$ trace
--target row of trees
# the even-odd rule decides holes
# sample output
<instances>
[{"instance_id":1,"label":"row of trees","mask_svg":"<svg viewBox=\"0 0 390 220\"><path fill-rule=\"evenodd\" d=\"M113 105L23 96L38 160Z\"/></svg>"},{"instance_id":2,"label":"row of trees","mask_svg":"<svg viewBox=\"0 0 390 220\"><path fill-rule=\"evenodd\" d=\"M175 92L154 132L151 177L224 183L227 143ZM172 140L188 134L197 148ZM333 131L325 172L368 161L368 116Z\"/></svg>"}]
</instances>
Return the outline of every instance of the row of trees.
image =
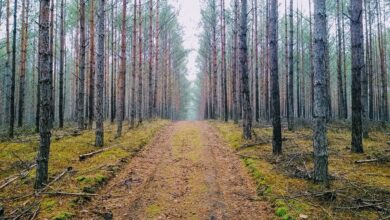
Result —
<instances>
[{"instance_id":1,"label":"row of trees","mask_svg":"<svg viewBox=\"0 0 390 220\"><path fill-rule=\"evenodd\" d=\"M285 117L289 130L294 130L294 124L300 119L313 121L314 136L315 180L327 182L327 156L326 123L333 119L352 119L352 151L358 153L363 152L362 135L368 137L368 120L388 122L387 72L388 68L386 38L389 29L386 25L385 13L389 3L381 0L350 1L342 0L333 1L317 0L308 0L309 6L303 7L302 1L284 0L283 17L278 16L279 0L249 0L249 11L247 0L233 0L230 8L225 7L225 0L206 0L202 13L202 32L200 40L201 44L198 57L201 93L200 97L200 117L207 119L221 119L225 121L232 119L236 124L242 118L244 138L251 138L252 123L272 120L273 130L273 153L282 154L281 117Z\"/></svg>"},{"instance_id":2,"label":"row of trees","mask_svg":"<svg viewBox=\"0 0 390 220\"><path fill-rule=\"evenodd\" d=\"M302 1L284 0L282 6L279 10L284 12L278 22L279 27L278 34L280 43L278 61L283 64L279 69L281 109L281 115L288 119L289 130L293 130L296 119L312 119L314 98L313 73L314 62L313 41L313 19L312 0ZM217 70L207 80L205 87L210 87L208 102L203 104L202 115L207 118L218 118L225 119L225 113L227 108L228 118L242 117L242 108L238 107L236 112L233 94L240 85L233 84L232 76L236 68L234 47L238 48L237 34L239 26L239 8L235 11L235 1L231 1L231 7L225 7L225 2L217 1L206 1L203 13L203 29L210 33L203 33L201 42L202 46L199 60L202 72L208 67ZM389 113L388 106L387 76L389 68L387 39L389 35L389 28L387 24L386 10L389 9L389 3L382 0L365 0L363 4L364 10L362 15L364 32L365 67L362 81L363 91L364 115L366 120L377 121L387 121ZM345 0L327 1L327 55L325 61L328 67L327 76L328 111L327 120L338 119L350 119L352 115L352 91L349 89L352 81L351 67L350 34L351 21L349 12L350 4ZM262 119L269 120L271 116L270 58L268 42L270 33L269 27L270 7L271 0L251 0L249 5L248 16L248 64L253 120L257 122ZM208 56L218 61L207 64L203 59ZM242 99L238 98L237 102L239 107ZM214 76L218 77L212 83ZM210 85L216 88L216 92Z\"/></svg>"},{"instance_id":3,"label":"row of trees","mask_svg":"<svg viewBox=\"0 0 390 220\"><path fill-rule=\"evenodd\" d=\"M0 53L1 77L2 81L1 88L1 127L8 126L8 135L11 139L14 135L14 125L17 120L17 126L35 126L41 138L37 159L37 169L36 188L42 188L47 180L51 130L55 127L63 128L65 122L77 122L77 130L91 129L96 121L96 147L102 147L104 143L104 120L117 121L117 137L121 136L124 119L129 121L129 128L133 128L152 118L178 119L185 116L188 92L184 90L189 84L185 77L186 71L185 65L187 52L182 45L181 29L177 20L177 11L166 1L161 0L149 1L136 0L132 2L113 0L109 3L104 0L75 1L59 0L43 0L38 4L29 0L22 0L22 8L18 7L18 1L6 0L5 4L0 4L1 13L5 8L5 15L0 14L1 27L5 27L5 36L0 35L1 48ZM13 19L11 22L11 9L13 5Z\"/></svg>"}]
</instances>

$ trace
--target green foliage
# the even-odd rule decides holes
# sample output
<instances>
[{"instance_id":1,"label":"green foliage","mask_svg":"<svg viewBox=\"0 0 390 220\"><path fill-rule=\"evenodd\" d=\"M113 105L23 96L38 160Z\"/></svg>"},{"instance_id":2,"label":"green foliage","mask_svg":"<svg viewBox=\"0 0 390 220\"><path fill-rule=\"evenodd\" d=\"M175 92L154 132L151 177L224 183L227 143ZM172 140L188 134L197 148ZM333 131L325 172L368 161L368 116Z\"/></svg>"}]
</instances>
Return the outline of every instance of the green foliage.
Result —
<instances>
[{"instance_id":1,"label":"green foliage","mask_svg":"<svg viewBox=\"0 0 390 220\"><path fill-rule=\"evenodd\" d=\"M66 220L73 219L71 218L75 215L74 214L67 212L63 212L59 214L54 217L53 220Z\"/></svg>"}]
</instances>

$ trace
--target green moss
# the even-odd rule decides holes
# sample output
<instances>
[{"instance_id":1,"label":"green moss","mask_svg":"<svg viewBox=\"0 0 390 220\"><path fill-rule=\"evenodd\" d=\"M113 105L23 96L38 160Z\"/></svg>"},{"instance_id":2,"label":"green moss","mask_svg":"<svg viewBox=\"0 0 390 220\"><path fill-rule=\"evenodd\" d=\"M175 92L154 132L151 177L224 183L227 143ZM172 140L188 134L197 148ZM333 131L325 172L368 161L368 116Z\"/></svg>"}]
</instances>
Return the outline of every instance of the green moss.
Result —
<instances>
[{"instance_id":1,"label":"green moss","mask_svg":"<svg viewBox=\"0 0 390 220\"><path fill-rule=\"evenodd\" d=\"M46 210L50 211L54 210L52 209L55 208L57 204L57 201L53 199L44 199L41 203L41 208Z\"/></svg>"},{"instance_id":2,"label":"green moss","mask_svg":"<svg viewBox=\"0 0 390 220\"><path fill-rule=\"evenodd\" d=\"M54 217L53 216L53 220L66 220L73 219L71 218L75 215L74 214L67 212L63 212L58 214Z\"/></svg>"},{"instance_id":3,"label":"green moss","mask_svg":"<svg viewBox=\"0 0 390 220\"><path fill-rule=\"evenodd\" d=\"M280 217L281 217L285 216L288 212L288 209L285 207L278 207L275 212L276 215Z\"/></svg>"},{"instance_id":4,"label":"green moss","mask_svg":"<svg viewBox=\"0 0 390 220\"><path fill-rule=\"evenodd\" d=\"M150 218L152 218L158 215L162 210L162 209L159 205L155 204L151 204L153 205L148 206L145 211L146 211L147 216Z\"/></svg>"}]
</instances>

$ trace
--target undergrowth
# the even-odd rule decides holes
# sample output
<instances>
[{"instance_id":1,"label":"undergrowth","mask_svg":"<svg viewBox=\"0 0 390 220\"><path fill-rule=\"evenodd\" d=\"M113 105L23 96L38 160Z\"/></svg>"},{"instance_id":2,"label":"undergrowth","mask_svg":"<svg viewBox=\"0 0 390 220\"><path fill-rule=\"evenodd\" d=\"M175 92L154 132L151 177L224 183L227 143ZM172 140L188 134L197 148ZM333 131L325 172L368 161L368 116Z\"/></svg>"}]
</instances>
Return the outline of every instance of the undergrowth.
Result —
<instances>
[{"instance_id":1,"label":"undergrowth","mask_svg":"<svg viewBox=\"0 0 390 220\"><path fill-rule=\"evenodd\" d=\"M168 124L168 121L158 120L160 121L147 122L133 130L126 130L126 125L124 125L125 130L121 138L115 138L116 130L116 126L109 124L105 125L105 143L104 147L109 149L83 161L79 161L79 155L92 152L98 150L94 145L95 134L94 130L88 130L79 134L70 128L53 131L49 167L49 182L58 175L71 167L72 169L50 187L47 191L54 192L60 192L83 193L94 194L128 162L143 146L147 144L157 131ZM33 187L35 176L35 169L31 169L24 177L17 180L0 191L0 202L4 205L6 216L15 210L18 214L33 204L39 203L39 219L71 219L75 210L90 199L89 197L79 196L54 196L44 195L34 196L33 191ZM16 138L11 141L3 141L0 145L0 186L9 178L20 173L23 170L35 163L34 159L36 155L39 140L35 134ZM36 210L34 205L32 211Z\"/></svg>"},{"instance_id":2,"label":"undergrowth","mask_svg":"<svg viewBox=\"0 0 390 220\"><path fill-rule=\"evenodd\" d=\"M388 135L388 130L379 129L370 133L370 138L364 140L365 154L351 154L350 149L350 130L341 124L330 124L328 129L329 149L329 170L332 180L329 188L314 184L311 179L313 166L312 155L312 130L308 128L299 128L292 132L283 129L283 155L276 157L272 155L272 129L269 125L254 129L255 140L245 141L242 137L242 128L232 123L224 123L212 121L211 124L217 128L225 141L233 148L242 159L250 174L257 185L258 196L272 203L276 215L282 219L300 219L304 218L313 219L379 219L388 217L390 213L385 212L390 201L390 176L389 161L373 163L356 164L354 161L389 156L389 147L387 143L390 139ZM363 207L364 201L380 201L385 203L376 203L385 211L381 211L376 207ZM258 142L263 144L242 148L245 144Z\"/></svg>"}]
</instances>

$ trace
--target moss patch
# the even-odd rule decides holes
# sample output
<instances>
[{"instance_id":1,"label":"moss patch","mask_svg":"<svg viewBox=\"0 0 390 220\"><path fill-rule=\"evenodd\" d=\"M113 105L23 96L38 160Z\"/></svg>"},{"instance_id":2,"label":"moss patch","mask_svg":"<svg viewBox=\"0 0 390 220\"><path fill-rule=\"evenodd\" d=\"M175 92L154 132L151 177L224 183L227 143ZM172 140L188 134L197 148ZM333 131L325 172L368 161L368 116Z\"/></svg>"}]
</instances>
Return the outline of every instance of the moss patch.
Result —
<instances>
[{"instance_id":1,"label":"moss patch","mask_svg":"<svg viewBox=\"0 0 390 220\"><path fill-rule=\"evenodd\" d=\"M212 121L210 123L215 126L232 148L237 149L244 144L256 142L269 142L269 144L244 149L237 152L243 157L243 162L257 185L259 195L274 204L275 214L283 219L298 219L301 214L307 215L311 219L321 219L326 218L333 219L376 219L380 218L377 211L370 209L353 210L349 209L340 209L336 207L349 207L357 204L347 203L347 198L341 195L336 197L334 201L328 201L322 197L309 196L314 193L342 189L344 193L350 197L367 199L375 196L380 197L390 196L390 174L389 163L379 163L355 164L353 161L379 157L378 155L389 155L387 142L390 138L386 135L389 131L378 130L370 132L370 138L364 141L365 153L359 155L350 153L350 130L345 125L333 124L328 125L329 153L329 172L334 177L329 190L320 185L313 184L312 181L303 178L313 169L312 152L312 130L308 128L299 128L293 132L283 130L283 155L278 157L272 156L272 130L271 126L254 129L255 136L260 140L243 141L242 130L239 126L232 123L224 123Z\"/></svg>"},{"instance_id":2,"label":"moss patch","mask_svg":"<svg viewBox=\"0 0 390 220\"><path fill-rule=\"evenodd\" d=\"M79 161L79 155L99 150L94 146L95 134L94 130L87 130L79 134L75 133L73 128L66 128L62 130L54 130L52 135L51 154L49 165L49 181L71 166L73 170L62 177L62 179L50 186L53 190L69 192L76 192L95 193L126 163L149 142L156 132L171 122L157 119L157 121L147 122L135 129L131 130L125 129L129 126L124 123L124 130L121 138L115 138L116 125L105 124L105 147L111 148L84 161ZM19 137L11 141L7 141L0 143L0 183L10 177L17 174L22 170L34 163L39 140L38 135L34 134ZM41 208L39 214L39 218L54 218L63 219L72 218L67 214L71 213L88 199L83 197L50 197L42 194L41 196L33 199L41 201ZM32 193L35 175L35 171L33 168L23 179L19 179L0 191L0 197L5 199L5 205L6 215L10 212L20 207L24 207L24 202L33 197L29 197L17 200L11 199L15 197L21 197Z\"/></svg>"}]
</instances>

